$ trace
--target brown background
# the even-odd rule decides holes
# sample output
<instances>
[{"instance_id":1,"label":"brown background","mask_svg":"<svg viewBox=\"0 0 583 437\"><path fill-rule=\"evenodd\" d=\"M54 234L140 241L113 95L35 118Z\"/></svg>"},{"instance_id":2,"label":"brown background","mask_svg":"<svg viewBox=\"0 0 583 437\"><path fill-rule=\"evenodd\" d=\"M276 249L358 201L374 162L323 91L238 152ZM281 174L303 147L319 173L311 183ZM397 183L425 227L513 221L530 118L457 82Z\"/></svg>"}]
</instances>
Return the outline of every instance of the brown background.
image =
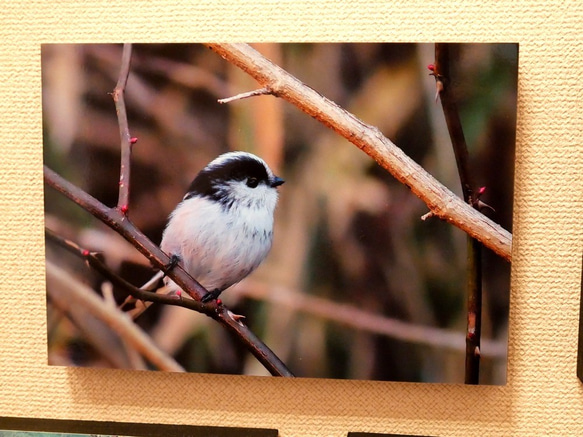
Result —
<instances>
[{"instance_id":1,"label":"brown background","mask_svg":"<svg viewBox=\"0 0 583 437\"><path fill-rule=\"evenodd\" d=\"M583 389L576 375L577 339L581 267L581 212L583 160L581 150L583 87L581 83L583 5L577 2L550 1L538 7L521 1L487 2L480 7L454 2L405 2L394 5L385 2L295 1L285 5L274 1L232 2L200 1L178 7L162 2L128 2L122 5L105 2L3 2L0 29L0 157L0 415L96 420L267 427L279 428L281 437L345 436L348 431L388 432L442 436L521 435L551 435L574 436L583 434ZM213 40L232 41L399 41L520 42L520 57L514 235L510 323L508 384L502 387L261 378L49 367L46 363L46 336L44 270L40 44L72 42L192 42Z\"/></svg>"}]
</instances>

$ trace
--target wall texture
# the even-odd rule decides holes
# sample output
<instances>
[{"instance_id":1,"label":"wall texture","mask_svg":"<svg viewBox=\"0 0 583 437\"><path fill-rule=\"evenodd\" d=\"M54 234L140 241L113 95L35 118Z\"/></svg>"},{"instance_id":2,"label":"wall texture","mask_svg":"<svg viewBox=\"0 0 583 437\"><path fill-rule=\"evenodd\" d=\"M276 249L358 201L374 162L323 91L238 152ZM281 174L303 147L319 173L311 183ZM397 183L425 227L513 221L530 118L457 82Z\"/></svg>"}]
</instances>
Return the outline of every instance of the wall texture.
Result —
<instances>
[{"instance_id":1,"label":"wall texture","mask_svg":"<svg viewBox=\"0 0 583 437\"><path fill-rule=\"evenodd\" d=\"M0 32L0 416L262 427L278 428L282 437L325 436L342 437L349 431L387 432L444 436L583 435L583 388L576 376L577 338L581 270L582 144L583 125L581 71L583 52L581 30L583 3L552 0L536 6L524 0L486 2L479 6L450 1L413 1L392 3L377 1L304 1L282 2L199 1L178 6L162 1L111 2L105 1L78 2L4 1L2 5ZM520 42L519 94L508 385L499 387L314 380L294 380L63 368L46 366L46 322L45 318L40 43L76 42L186 42L219 41L289 41Z\"/></svg>"}]
</instances>

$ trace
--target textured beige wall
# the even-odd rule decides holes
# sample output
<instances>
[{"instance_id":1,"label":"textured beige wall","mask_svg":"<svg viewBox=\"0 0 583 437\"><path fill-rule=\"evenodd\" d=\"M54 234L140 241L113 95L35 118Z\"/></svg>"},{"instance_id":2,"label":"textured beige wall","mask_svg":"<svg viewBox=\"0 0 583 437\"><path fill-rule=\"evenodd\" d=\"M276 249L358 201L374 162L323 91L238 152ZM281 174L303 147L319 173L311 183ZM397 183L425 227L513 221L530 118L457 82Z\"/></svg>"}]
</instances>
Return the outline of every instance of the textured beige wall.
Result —
<instances>
[{"instance_id":1,"label":"textured beige wall","mask_svg":"<svg viewBox=\"0 0 583 437\"><path fill-rule=\"evenodd\" d=\"M576 376L576 365L581 249L583 98L583 1L492 1L476 6L448 1L402 1L395 4L377 1L264 1L255 2L200 0L178 7L162 1L108 2L2 0L0 21L0 415L74 419L271 427L278 428L282 437L345 436L348 430L434 435L438 436L583 435L583 388ZM501 387L254 378L47 367L43 246L43 211L40 44L47 42L191 42L212 40L233 41L443 41L520 42L520 57L515 216L508 385Z\"/></svg>"}]
</instances>

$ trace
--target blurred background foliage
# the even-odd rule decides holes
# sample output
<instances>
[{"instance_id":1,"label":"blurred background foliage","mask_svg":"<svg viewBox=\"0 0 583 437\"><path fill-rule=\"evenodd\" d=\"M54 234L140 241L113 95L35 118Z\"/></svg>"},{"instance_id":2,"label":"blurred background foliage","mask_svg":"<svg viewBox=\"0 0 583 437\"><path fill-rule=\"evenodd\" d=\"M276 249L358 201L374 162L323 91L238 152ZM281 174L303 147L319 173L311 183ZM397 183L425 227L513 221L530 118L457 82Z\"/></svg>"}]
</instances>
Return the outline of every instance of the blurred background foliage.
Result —
<instances>
[{"instance_id":1,"label":"blurred background foliage","mask_svg":"<svg viewBox=\"0 0 583 437\"><path fill-rule=\"evenodd\" d=\"M130 219L157 244L168 216L182 197L192 178L214 157L229 150L245 150L263 157L286 182L280 189L273 249L264 264L246 280L221 295L235 313L246 315L248 325L298 376L429 382L463 382L466 314L465 309L466 243L463 232L437 219L419 220L428 210L413 194L352 144L281 99L265 95L222 105L216 100L258 88L256 82L203 46L186 44L135 45L126 96L130 133L139 139L133 150ZM426 66L434 61L433 44L259 44L254 47L311 87L381 131L412 158L457 194L461 193L455 162L440 105L435 99L435 82ZM109 206L117 204L120 132L111 95L120 69L121 45L42 45L44 163ZM484 212L507 230L512 230L512 213L518 58L517 44L465 44L453 46L452 79L470 152L473 178L488 189L482 199L496 210ZM175 357L188 371L263 375L265 371L223 328L203 315L180 308L154 306L136 321L164 351ZM146 260L123 239L49 187L45 191L46 226L91 250L100 251L110 266L138 286L153 274ZM94 328L65 317L66 310L48 299L49 362L58 365L133 367L121 342L106 333L108 327ZM510 265L486 249L484 256L484 341L480 383L505 384L510 274ZM47 255L99 293L102 279L74 258L48 243ZM116 299L123 300L123 291L115 290Z\"/></svg>"}]
</instances>

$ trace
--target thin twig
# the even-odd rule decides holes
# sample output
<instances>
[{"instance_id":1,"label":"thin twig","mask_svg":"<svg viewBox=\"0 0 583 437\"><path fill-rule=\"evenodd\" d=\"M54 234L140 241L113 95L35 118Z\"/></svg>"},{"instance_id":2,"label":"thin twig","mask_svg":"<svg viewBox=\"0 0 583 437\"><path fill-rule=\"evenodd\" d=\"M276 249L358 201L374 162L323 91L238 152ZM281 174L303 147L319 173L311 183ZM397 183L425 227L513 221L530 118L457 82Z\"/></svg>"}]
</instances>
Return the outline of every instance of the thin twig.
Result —
<instances>
[{"instance_id":1,"label":"thin twig","mask_svg":"<svg viewBox=\"0 0 583 437\"><path fill-rule=\"evenodd\" d=\"M436 80L437 93L440 99L456 160L464 200L475 209L478 209L476 186L473 180L469 165L469 154L454 94L451 86L450 61L450 43L435 43L435 61L433 74ZM482 300L482 247L481 243L468 235L467 248L467 320L466 341L465 384L479 384Z\"/></svg>"},{"instance_id":2,"label":"thin twig","mask_svg":"<svg viewBox=\"0 0 583 437\"><path fill-rule=\"evenodd\" d=\"M469 164L469 154L455 98L451 86L449 44L445 43L435 43L435 65L433 74L436 79L436 85L440 99L455 156L462 189L463 197L466 202L471 204L471 200L473 196L473 190L475 186L472 180Z\"/></svg>"},{"instance_id":3,"label":"thin twig","mask_svg":"<svg viewBox=\"0 0 583 437\"><path fill-rule=\"evenodd\" d=\"M434 215L456 226L480 241L486 246L510 262L512 238L511 234L482 214L466 204L429 174L388 139L376 128L366 124L333 102L318 93L278 66L274 64L246 44L237 44L206 44L212 50L256 79L260 85L270 90L275 96L283 98L347 139L373 158L399 181L410 187L413 193L425 202Z\"/></svg>"},{"instance_id":4,"label":"thin twig","mask_svg":"<svg viewBox=\"0 0 583 437\"><path fill-rule=\"evenodd\" d=\"M241 93L231 97L220 99L218 99L218 103L222 104L229 103L234 101L248 98L263 95L271 95L272 93L269 88L264 87L264 88L259 89L247 92Z\"/></svg>"},{"instance_id":5,"label":"thin twig","mask_svg":"<svg viewBox=\"0 0 583 437\"><path fill-rule=\"evenodd\" d=\"M121 153L120 175L119 182L119 194L117 207L122 213L127 214L129 206L130 184L130 167L132 143L129 128L124 95L129 75L132 49L132 45L126 42L123 47L121 66L118 81L112 93L113 100L114 100L117 114L121 141L120 145Z\"/></svg>"},{"instance_id":6,"label":"thin twig","mask_svg":"<svg viewBox=\"0 0 583 437\"><path fill-rule=\"evenodd\" d=\"M465 367L465 384L479 384L479 378L481 355L482 299L483 295L482 284L482 276L483 272L482 261L482 246L480 242L468 236L468 255L467 304L466 354Z\"/></svg>"},{"instance_id":7,"label":"thin twig","mask_svg":"<svg viewBox=\"0 0 583 437\"><path fill-rule=\"evenodd\" d=\"M68 273L47 259L47 280L57 283L61 292L65 292L67 297L65 301L70 305L81 305L93 315L104 322L121 337L153 364L162 370L180 372L184 372L183 368L170 357L158 349L149 337L144 333L126 316L115 307L109 306L104 300L99 298L90 288L80 282L74 281Z\"/></svg>"},{"instance_id":8,"label":"thin twig","mask_svg":"<svg viewBox=\"0 0 583 437\"><path fill-rule=\"evenodd\" d=\"M421 216L420 219L423 221L425 221L433 217L434 215L435 214L431 211L429 211Z\"/></svg>"},{"instance_id":9,"label":"thin twig","mask_svg":"<svg viewBox=\"0 0 583 437\"><path fill-rule=\"evenodd\" d=\"M199 312L204 312L204 304L193 299L182 299L178 297L165 295L141 289L128 282L116 274L93 253L71 241L63 238L47 228L45 228L45 237L70 252L82 258L95 270L102 275L114 285L126 291L132 296L138 300L168 305L179 306Z\"/></svg>"},{"instance_id":10,"label":"thin twig","mask_svg":"<svg viewBox=\"0 0 583 437\"><path fill-rule=\"evenodd\" d=\"M134 246L157 268L163 270L170 262L170 258L157 246L153 243L138 229L131 222L123 213L116 208L109 208L84 191L67 181L48 167L44 165L44 179L47 184L61 193L110 227ZM218 321L238 338L242 343L273 375L282 376L293 376L293 374L278 357L241 322L231 317L230 312L224 305L213 302L202 305L203 313ZM195 300L199 300L209 292L190 276L181 266L178 265L166 274Z\"/></svg>"},{"instance_id":11,"label":"thin twig","mask_svg":"<svg viewBox=\"0 0 583 437\"><path fill-rule=\"evenodd\" d=\"M128 360L132 368L139 369L146 369L147 367L142 356L132 346L125 338L119 338L123 342L124 348L126 351ZM113 285L110 281L106 281L101 284L100 290L105 301L108 306L114 311L119 311L120 309L117 305L114 297L113 290ZM128 315L126 312L126 318Z\"/></svg>"},{"instance_id":12,"label":"thin twig","mask_svg":"<svg viewBox=\"0 0 583 437\"><path fill-rule=\"evenodd\" d=\"M345 303L339 303L279 286L271 287L254 280L247 280L232 289L230 294L234 296L242 296L275 304L284 305L288 308L360 330L390 337L397 340L460 352L465 352L464 335L454 331L411 323L367 311ZM484 351L483 355L494 359L506 357L507 351L506 342L485 339L483 346Z\"/></svg>"}]
</instances>

